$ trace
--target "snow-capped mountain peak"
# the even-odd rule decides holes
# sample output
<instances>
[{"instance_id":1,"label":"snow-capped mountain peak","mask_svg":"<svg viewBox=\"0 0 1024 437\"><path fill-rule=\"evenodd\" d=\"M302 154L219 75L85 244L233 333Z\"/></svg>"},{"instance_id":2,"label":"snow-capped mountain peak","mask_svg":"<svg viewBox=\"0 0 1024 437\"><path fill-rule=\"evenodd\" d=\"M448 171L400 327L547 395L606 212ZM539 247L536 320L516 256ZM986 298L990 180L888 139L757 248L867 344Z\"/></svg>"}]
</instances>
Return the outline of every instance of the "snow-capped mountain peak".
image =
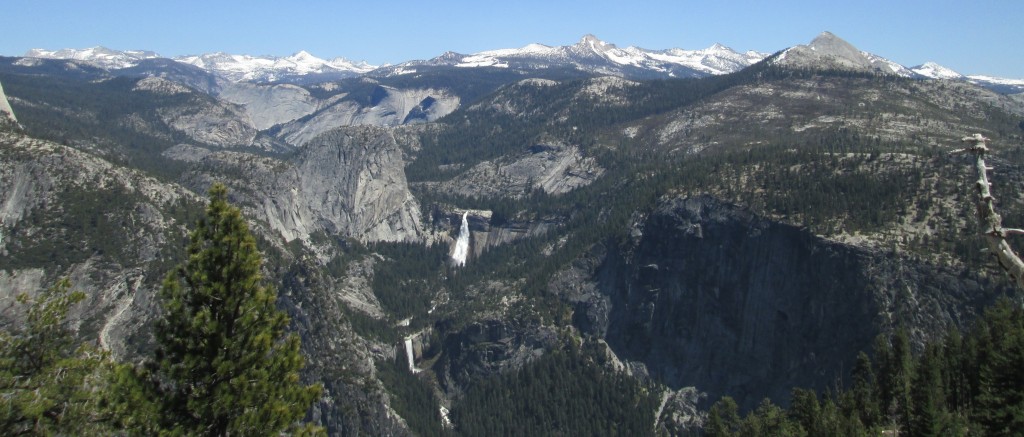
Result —
<instances>
[{"instance_id":1,"label":"snow-capped mountain peak","mask_svg":"<svg viewBox=\"0 0 1024 437\"><path fill-rule=\"evenodd\" d=\"M29 50L18 65L29 65L41 58L69 60L111 70L139 67L141 72L161 71L174 61L190 65L231 81L270 82L274 81L307 82L333 80L370 73L385 76L414 73L422 66L472 68L486 67L515 69L525 73L541 69L574 69L591 74L609 75L635 79L677 77L698 77L736 72L766 58L768 54L755 51L738 52L720 42L703 49L692 50L677 48L650 50L635 46L620 48L589 33L572 45L554 46L534 43L518 48L490 50L468 55L450 51L427 61L412 61L378 68L365 62L355 62L339 57L327 61L303 49L285 57L238 55L218 52L164 59L155 52L137 50L119 51L100 46L83 49ZM909 68L877 55L860 50L830 32L823 32L806 45L797 45L784 50L773 62L783 65L807 68L843 69L908 77L967 81L1004 93L1024 93L1024 80L998 78L981 75L966 76L933 62Z\"/></svg>"},{"instance_id":2,"label":"snow-capped mountain peak","mask_svg":"<svg viewBox=\"0 0 1024 437\"><path fill-rule=\"evenodd\" d=\"M300 63L306 62L311 63L326 63L326 61L315 56L304 50L302 50L284 58L285 59L293 62Z\"/></svg>"},{"instance_id":3,"label":"snow-capped mountain peak","mask_svg":"<svg viewBox=\"0 0 1024 437\"><path fill-rule=\"evenodd\" d=\"M175 57L175 61L195 66L220 75L232 81L275 81L297 76L316 75L327 75L333 77L356 76L377 68L364 62L353 62L344 58L335 58L329 61L317 57L303 50L285 57L237 55L221 52ZM40 58L70 60L86 63L108 70L116 70L134 67L148 59L161 58L159 54L149 51L120 51L98 46L84 49L68 49L56 50L32 49L25 54L25 58Z\"/></svg>"},{"instance_id":4,"label":"snow-capped mountain peak","mask_svg":"<svg viewBox=\"0 0 1024 437\"><path fill-rule=\"evenodd\" d=\"M581 39L576 45L576 47L588 49L596 53L602 53L609 50L613 50L617 48L614 44L611 44L601 40L592 34L587 34L581 38Z\"/></svg>"},{"instance_id":5,"label":"snow-capped mountain peak","mask_svg":"<svg viewBox=\"0 0 1024 437\"><path fill-rule=\"evenodd\" d=\"M300 76L313 74L358 75L372 70L376 67L364 63L355 63L343 58L336 58L330 61L319 58L306 51L300 51L286 57L239 55L232 55L219 52L215 53L174 58L177 61L192 65L215 72L233 81L275 81L290 76Z\"/></svg>"},{"instance_id":6,"label":"snow-capped mountain peak","mask_svg":"<svg viewBox=\"0 0 1024 437\"><path fill-rule=\"evenodd\" d=\"M782 65L805 68L829 68L842 70L859 71L896 75L906 77L914 76L910 70L895 62L874 54L859 50L851 44L828 31L818 34L808 45L797 45L784 50L773 62Z\"/></svg>"},{"instance_id":7,"label":"snow-capped mountain peak","mask_svg":"<svg viewBox=\"0 0 1024 437\"><path fill-rule=\"evenodd\" d=\"M106 69L119 69L133 67L143 60L161 57L156 53L149 51L134 50L124 51L115 50L100 46L83 49L63 49L59 50L31 49L23 56L31 58L74 60Z\"/></svg>"},{"instance_id":8,"label":"snow-capped mountain peak","mask_svg":"<svg viewBox=\"0 0 1024 437\"><path fill-rule=\"evenodd\" d=\"M915 67L912 67L911 70L921 76L933 79L964 79L963 75L953 70L933 62L930 61Z\"/></svg>"},{"instance_id":9,"label":"snow-capped mountain peak","mask_svg":"<svg viewBox=\"0 0 1024 437\"><path fill-rule=\"evenodd\" d=\"M468 55L447 53L427 61L413 61L393 67L391 74L414 71L417 65L448 65L465 68L482 67L518 68L526 69L569 66L594 73L625 76L674 77L685 77L723 74L737 71L763 59L768 54L751 51L741 54L721 44L715 44L706 49L698 50L670 49L657 51L634 47L620 48L591 34L586 34L576 44L564 46L550 46L534 43L520 48L491 50Z\"/></svg>"}]
</instances>

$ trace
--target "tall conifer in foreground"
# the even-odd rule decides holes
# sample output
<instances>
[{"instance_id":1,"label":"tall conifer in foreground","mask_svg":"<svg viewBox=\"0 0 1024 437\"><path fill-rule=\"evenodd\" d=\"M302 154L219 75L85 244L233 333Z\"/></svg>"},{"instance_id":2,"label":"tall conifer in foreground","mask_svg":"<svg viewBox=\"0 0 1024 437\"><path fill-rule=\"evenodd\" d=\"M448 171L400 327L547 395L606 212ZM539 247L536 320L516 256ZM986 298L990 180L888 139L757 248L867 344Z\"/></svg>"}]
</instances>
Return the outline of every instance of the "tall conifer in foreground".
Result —
<instances>
[{"instance_id":1,"label":"tall conifer in foreground","mask_svg":"<svg viewBox=\"0 0 1024 437\"><path fill-rule=\"evenodd\" d=\"M260 268L262 259L239 209L228 204L226 188L218 183L210 189L206 214L191 234L185 263L168 274L159 295L164 317L156 325L157 344L156 359L149 364L148 391L160 406L155 427L171 434L202 435L277 435L283 431L313 431L310 427L295 427L321 392L320 386L304 386L299 379L299 371L303 365L298 335L284 333L290 319L275 307L276 294L272 288L263 284Z\"/></svg>"}]
</instances>

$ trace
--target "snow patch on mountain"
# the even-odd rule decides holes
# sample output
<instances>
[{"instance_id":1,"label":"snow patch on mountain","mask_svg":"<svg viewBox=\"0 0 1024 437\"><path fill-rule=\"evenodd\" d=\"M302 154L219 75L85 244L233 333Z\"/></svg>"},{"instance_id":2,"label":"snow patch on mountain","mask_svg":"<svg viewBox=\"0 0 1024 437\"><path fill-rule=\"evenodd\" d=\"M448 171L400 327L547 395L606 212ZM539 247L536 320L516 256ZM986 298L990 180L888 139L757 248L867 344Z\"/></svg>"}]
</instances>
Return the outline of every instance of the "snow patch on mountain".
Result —
<instances>
[{"instance_id":1,"label":"snow patch on mountain","mask_svg":"<svg viewBox=\"0 0 1024 437\"><path fill-rule=\"evenodd\" d=\"M980 82L984 82L1001 85L1018 86L1024 87L1024 79L1016 79L1000 78L982 75L971 75L966 77L972 81Z\"/></svg>"},{"instance_id":2,"label":"snow patch on mountain","mask_svg":"<svg viewBox=\"0 0 1024 437\"><path fill-rule=\"evenodd\" d=\"M124 51L114 50L100 46L83 49L65 49L57 50L31 49L23 57L30 58L57 59L66 60L75 60L105 69L119 69L133 67L143 60L161 57L157 53L149 51L133 50Z\"/></svg>"},{"instance_id":3,"label":"snow patch on mountain","mask_svg":"<svg viewBox=\"0 0 1024 437\"><path fill-rule=\"evenodd\" d=\"M764 59L768 54L754 51L739 53L726 46L717 43L706 49L696 50L671 49L663 51L645 52L647 56L659 61L683 65L713 75L725 74L738 71Z\"/></svg>"},{"instance_id":4,"label":"snow patch on mountain","mask_svg":"<svg viewBox=\"0 0 1024 437\"><path fill-rule=\"evenodd\" d=\"M973 84L993 90L1002 94L1013 94L1024 93L1024 79L1017 79L1001 78L984 75L964 75L956 71L933 62L928 62L910 69L919 77L928 79L965 81Z\"/></svg>"},{"instance_id":5,"label":"snow patch on mountain","mask_svg":"<svg viewBox=\"0 0 1024 437\"><path fill-rule=\"evenodd\" d=\"M172 60L198 67L222 76L232 81L275 81L294 76L318 75L351 76L361 75L377 68L364 62L354 62L341 57L328 60L319 58L305 51L300 51L292 55L284 57L239 55L233 55L219 52L206 54L177 57ZM85 49L67 49L57 50L35 49L29 50L24 56L24 60L47 59L73 60L108 70L117 70L135 67L146 59L164 58L155 52L134 50L120 51L98 46Z\"/></svg>"},{"instance_id":6,"label":"snow patch on mountain","mask_svg":"<svg viewBox=\"0 0 1024 437\"><path fill-rule=\"evenodd\" d=\"M356 63L343 58L336 58L328 61L317 57L305 51L301 51L287 57L234 55L220 52L207 54L178 57L175 60L214 72L234 81L275 81L287 76L335 73L357 75L371 71L377 67L362 62Z\"/></svg>"},{"instance_id":7,"label":"snow patch on mountain","mask_svg":"<svg viewBox=\"0 0 1024 437\"><path fill-rule=\"evenodd\" d=\"M687 50L676 48L665 50L649 50L633 46L621 48L588 34L575 44L566 46L550 46L533 43L520 48L491 50L468 55L449 52L428 61L412 61L392 68L392 74L403 69L421 65L445 65L466 68L486 67L531 69L569 66L593 73L623 76L646 72L665 77L719 75L738 71L765 58L769 54L752 51L740 53L720 44L715 44L708 48L699 50Z\"/></svg>"},{"instance_id":8,"label":"snow patch on mountain","mask_svg":"<svg viewBox=\"0 0 1024 437\"><path fill-rule=\"evenodd\" d=\"M933 62L928 62L910 69L917 74L926 78L935 79L952 79L959 80L964 79L963 75L953 70Z\"/></svg>"},{"instance_id":9,"label":"snow patch on mountain","mask_svg":"<svg viewBox=\"0 0 1024 437\"><path fill-rule=\"evenodd\" d=\"M867 57L871 65L875 70L883 73L892 74L903 77L913 77L914 73L912 70L896 62L871 53L861 51L862 54Z\"/></svg>"}]
</instances>

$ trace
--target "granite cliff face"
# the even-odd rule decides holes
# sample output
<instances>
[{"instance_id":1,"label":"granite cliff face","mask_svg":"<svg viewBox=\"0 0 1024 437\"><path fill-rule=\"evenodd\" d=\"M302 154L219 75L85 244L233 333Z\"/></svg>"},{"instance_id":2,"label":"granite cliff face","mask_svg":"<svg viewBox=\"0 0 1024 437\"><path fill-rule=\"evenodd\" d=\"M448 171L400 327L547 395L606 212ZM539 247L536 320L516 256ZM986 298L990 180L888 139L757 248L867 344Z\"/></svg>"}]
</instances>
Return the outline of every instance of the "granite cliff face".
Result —
<instances>
[{"instance_id":1,"label":"granite cliff face","mask_svg":"<svg viewBox=\"0 0 1024 437\"><path fill-rule=\"evenodd\" d=\"M483 162L474 166L457 178L443 182L427 184L431 189L442 192L453 193L468 197L495 197L518 198L528 195L534 190L540 190L547 194L560 195L591 184L603 174L604 170L593 157L584 156L577 146L557 144L538 144L531 146L521 154Z\"/></svg>"},{"instance_id":2,"label":"granite cliff face","mask_svg":"<svg viewBox=\"0 0 1024 437\"><path fill-rule=\"evenodd\" d=\"M76 288L87 292L87 301L74 314L83 337L97 340L117 357L129 353L128 337L139 327L149 311L154 288L164 273L160 272L170 254L164 250L171 242L179 241L184 232L183 213L198 202L198 197L182 187L163 183L138 171L127 169L73 148L31 138L15 133L0 133L0 266L0 300L8 305L19 292L33 293L48 287L59 277L69 277Z\"/></svg>"},{"instance_id":3,"label":"granite cliff face","mask_svg":"<svg viewBox=\"0 0 1024 437\"><path fill-rule=\"evenodd\" d=\"M519 368L547 352L558 348L560 343L558 330L551 327L525 325L507 320L487 319L472 324L445 338L443 347L444 353L434 364L432 369L437 375L439 385L449 397L456 397L477 379Z\"/></svg>"},{"instance_id":4,"label":"granite cliff face","mask_svg":"<svg viewBox=\"0 0 1024 437\"><path fill-rule=\"evenodd\" d=\"M9 103L6 96L3 91L2 84L0 84L0 125L5 124L17 124L17 119L12 108Z\"/></svg>"},{"instance_id":5,"label":"granite cliff face","mask_svg":"<svg viewBox=\"0 0 1024 437\"><path fill-rule=\"evenodd\" d=\"M12 304L17 293L35 294L51 285L57 278L69 277L75 290L83 291L88 298L69 313L78 337L108 349L118 361L136 361L151 342L152 319L157 315L156 293L165 274L179 261L183 251L181 244L202 208L202 197L182 185L162 181L79 150L12 132L0 133L0 324L8 322L20 308ZM264 273L279 293L278 305L290 314L293 331L300 333L306 365L304 379L325 384L325 395L310 413L333 434L370 433L376 435L408 435L407 425L390 408L388 394L374 374L373 361L394 358L391 346L356 336L341 307L359 301L372 316L380 311L367 277L372 277L372 258L352 263L342 278L329 277L314 256L302 257L303 250L285 247L264 218L247 212L252 231L263 240ZM198 166L212 163L207 159L235 160L224 168L249 168L248 177L277 177L269 157L264 162L246 153L181 147L174 150ZM252 199L253 191L232 192L241 200ZM206 181L198 171L188 182ZM300 172L301 163L289 171ZM317 154L309 159L327 159Z\"/></svg>"},{"instance_id":6,"label":"granite cliff face","mask_svg":"<svg viewBox=\"0 0 1024 437\"><path fill-rule=\"evenodd\" d=\"M133 93L148 93L158 95L164 98L175 97L184 100L188 104L166 105L155 109L157 116L169 128L184 134L193 141L203 144L225 147L249 147L256 138L257 130L240 106L219 100L209 98L189 87L160 77L148 77L138 81L132 89Z\"/></svg>"},{"instance_id":7,"label":"granite cliff face","mask_svg":"<svg viewBox=\"0 0 1024 437\"><path fill-rule=\"evenodd\" d=\"M366 99L356 98L346 99L343 94L322 102L320 109L296 120L282 124L276 132L276 137L292 145L300 146L323 133L339 127L358 125L383 126L395 126L428 122L433 121L450 113L459 107L460 103L459 97L444 89L401 89L376 85Z\"/></svg>"},{"instance_id":8,"label":"granite cliff face","mask_svg":"<svg viewBox=\"0 0 1024 437\"><path fill-rule=\"evenodd\" d=\"M230 186L245 210L280 234L285 241L301 239L307 242L312 234L319 232L353 238L363 241L402 241L423 239L423 230L418 201L410 194L403 170L403 154L393 134L387 129L364 126L339 129L321 136L301 148L295 156L286 160L228 151L216 152L181 145L164 154L173 159L195 163L194 168L184 177L186 185L201 191L215 180L224 180Z\"/></svg>"},{"instance_id":9,"label":"granite cliff face","mask_svg":"<svg viewBox=\"0 0 1024 437\"><path fill-rule=\"evenodd\" d=\"M691 386L708 393L711 400L727 393L748 409L765 397L784 402L793 386L825 388L852 368L857 351L869 350L874 336L905 325L919 343L926 335L959 325L974 316L979 305L996 292L963 271L913 262L893 253L863 249L821 239L801 228L774 222L708 196L666 199L634 228L632 241L623 246L599 247L554 279L550 288L575 304L574 323L586 333L605 339L621 360L643 365L647 372L674 388Z\"/></svg>"},{"instance_id":10,"label":"granite cliff face","mask_svg":"<svg viewBox=\"0 0 1024 437\"><path fill-rule=\"evenodd\" d=\"M226 86L216 95L221 99L237 104L242 105L257 129L264 130L276 125L292 121L312 113L321 108L321 102L311 95L309 91L299 86L288 84L266 85L257 85L245 82L238 82Z\"/></svg>"}]
</instances>

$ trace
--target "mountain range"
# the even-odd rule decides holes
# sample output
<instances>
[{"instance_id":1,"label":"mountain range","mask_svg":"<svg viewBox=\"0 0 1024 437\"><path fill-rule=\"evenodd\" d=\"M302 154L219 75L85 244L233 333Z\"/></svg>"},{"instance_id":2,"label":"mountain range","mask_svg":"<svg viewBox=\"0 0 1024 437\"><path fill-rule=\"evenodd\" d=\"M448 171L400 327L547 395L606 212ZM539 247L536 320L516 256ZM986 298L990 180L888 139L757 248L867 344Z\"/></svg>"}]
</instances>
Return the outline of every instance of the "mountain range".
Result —
<instances>
[{"instance_id":1,"label":"mountain range","mask_svg":"<svg viewBox=\"0 0 1024 437\"><path fill-rule=\"evenodd\" d=\"M978 235L974 162L952 152L973 132L990 138L991 197L1009 226L1024 222L1024 93L1011 94L1014 81L982 86L932 63L908 69L823 32L811 41L770 54L734 51L718 44L702 51L622 49L588 35L575 45L442 54L436 58L378 67L343 60L325 61L303 52L284 58L215 54L173 59L142 51L121 52L99 48L0 59L0 328L18 313L13 295L39 292L64 276L88 297L70 316L80 341L98 343L120 362L140 362L152 353L162 280L184 257L188 232L203 214L203 194L215 182L224 184L258 240L265 277L302 340L303 381L322 383L325 392L306 417L333 435L602 435L694 435L707 422L710 403L730 395L741 412L790 403L794 386L825 394L848 382L859 358L903 329L914 353L947 332L966 329L999 297L1021 299Z\"/></svg>"},{"instance_id":2,"label":"mountain range","mask_svg":"<svg viewBox=\"0 0 1024 437\"><path fill-rule=\"evenodd\" d=\"M608 75L634 79L701 77L736 72L768 57L769 53L753 51L739 52L717 43L705 49L693 50L680 49L650 50L632 46L621 48L588 34L575 44L564 46L532 44L519 48L490 50L472 54L449 52L428 60L412 60L393 65L374 66L364 62L355 62L340 57L325 61L303 50L286 57L229 54L221 52L170 58L177 62L194 66L233 82L269 83L274 82L310 83L365 75L373 77L413 74L425 68L447 67L456 68L501 68L519 71L546 69L570 69L597 75ZM812 53L819 48L824 52L835 51L837 44L845 49L845 57L860 57L865 60L845 66L920 79L941 79L966 81L1007 93L1024 93L1024 79L1010 79L981 75L966 76L933 62L907 67L877 55L860 51L829 32L824 32L807 45L795 46L782 51L783 55L802 52ZM120 70L139 66L143 61L163 58L155 52L139 50L121 51L100 47L55 50L33 49L24 54L24 58L36 58L74 60L108 70Z\"/></svg>"}]
</instances>

